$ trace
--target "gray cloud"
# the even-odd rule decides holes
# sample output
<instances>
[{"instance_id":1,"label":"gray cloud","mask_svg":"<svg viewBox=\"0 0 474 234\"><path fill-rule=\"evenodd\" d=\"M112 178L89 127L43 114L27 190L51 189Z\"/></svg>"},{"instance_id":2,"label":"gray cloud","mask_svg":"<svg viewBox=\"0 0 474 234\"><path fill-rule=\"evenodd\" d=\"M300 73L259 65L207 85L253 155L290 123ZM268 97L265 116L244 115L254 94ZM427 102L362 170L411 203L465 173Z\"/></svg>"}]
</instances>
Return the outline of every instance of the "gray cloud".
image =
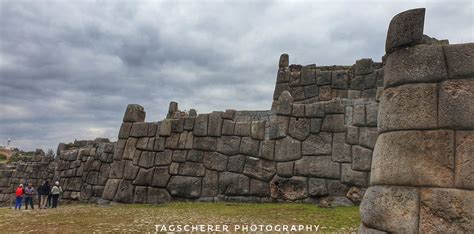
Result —
<instances>
[{"instance_id":1,"label":"gray cloud","mask_svg":"<svg viewBox=\"0 0 474 234\"><path fill-rule=\"evenodd\" d=\"M2 1L0 3L0 144L5 144L7 138L12 137L15 145L25 149L54 148L60 142L101 137L115 138L127 103L138 103L146 108L149 121L158 121L166 115L169 100L179 101L181 109L196 108L200 113L229 108L242 109L266 109L270 108L279 54L287 52L291 63L327 65L339 64L350 65L358 58L371 57L378 62L383 54L385 36L388 24L393 15L410 8L427 7L425 31L428 35L458 43L473 41L473 1L401 1L386 3L375 1L315 1L311 2L267 1L252 2L190 1L135 1L131 2L115 1Z\"/></svg>"}]
</instances>

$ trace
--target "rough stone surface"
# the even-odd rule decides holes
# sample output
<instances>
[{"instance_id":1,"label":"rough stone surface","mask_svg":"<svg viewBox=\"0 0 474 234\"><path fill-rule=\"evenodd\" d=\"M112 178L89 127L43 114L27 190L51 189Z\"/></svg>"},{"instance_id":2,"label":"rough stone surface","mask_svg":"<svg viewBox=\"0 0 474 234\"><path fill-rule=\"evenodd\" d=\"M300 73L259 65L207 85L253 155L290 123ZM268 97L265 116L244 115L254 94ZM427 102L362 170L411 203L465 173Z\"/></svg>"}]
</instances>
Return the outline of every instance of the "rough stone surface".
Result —
<instances>
[{"instance_id":1,"label":"rough stone surface","mask_svg":"<svg viewBox=\"0 0 474 234\"><path fill-rule=\"evenodd\" d=\"M299 118L291 117L290 120L289 125L289 129L288 134L294 138L298 140L303 141L309 136L310 132L310 119L306 118Z\"/></svg>"},{"instance_id":2,"label":"rough stone surface","mask_svg":"<svg viewBox=\"0 0 474 234\"><path fill-rule=\"evenodd\" d=\"M464 43L466 44L448 45L443 47L445 53L447 68L448 66L448 73L450 78L474 78L474 43Z\"/></svg>"},{"instance_id":3,"label":"rough stone surface","mask_svg":"<svg viewBox=\"0 0 474 234\"><path fill-rule=\"evenodd\" d=\"M194 127L193 132L194 136L205 136L207 135L208 121L208 114L199 114L195 119Z\"/></svg>"},{"instance_id":4,"label":"rough stone surface","mask_svg":"<svg viewBox=\"0 0 474 234\"><path fill-rule=\"evenodd\" d=\"M328 192L327 183L325 179L313 178L309 178L308 183L308 191L310 196L322 197L323 196L328 195Z\"/></svg>"},{"instance_id":5,"label":"rough stone surface","mask_svg":"<svg viewBox=\"0 0 474 234\"><path fill-rule=\"evenodd\" d=\"M137 104L129 104L127 107L126 111L123 118L123 122L143 122L145 119L146 114L143 107Z\"/></svg>"},{"instance_id":6,"label":"rough stone surface","mask_svg":"<svg viewBox=\"0 0 474 234\"><path fill-rule=\"evenodd\" d=\"M454 189L430 188L420 190L420 216L419 233L471 233L474 229L474 191Z\"/></svg>"},{"instance_id":7,"label":"rough stone surface","mask_svg":"<svg viewBox=\"0 0 474 234\"><path fill-rule=\"evenodd\" d=\"M295 162L295 175L324 178L336 179L340 179L340 164L332 161L330 156L317 156L319 157L311 156L306 156L301 159Z\"/></svg>"},{"instance_id":8,"label":"rough stone surface","mask_svg":"<svg viewBox=\"0 0 474 234\"><path fill-rule=\"evenodd\" d=\"M243 137L241 141L240 148L240 153L246 155L257 157L259 153L259 148L260 142L257 140L253 139L250 137Z\"/></svg>"},{"instance_id":9,"label":"rough stone surface","mask_svg":"<svg viewBox=\"0 0 474 234\"><path fill-rule=\"evenodd\" d=\"M317 135L310 135L302 144L302 155L331 155L331 151L332 133L322 132Z\"/></svg>"},{"instance_id":10,"label":"rough stone surface","mask_svg":"<svg viewBox=\"0 0 474 234\"><path fill-rule=\"evenodd\" d=\"M457 188L467 189L474 190L474 178L473 180L474 172L474 131L458 131L454 134L456 134L455 163L455 176L454 174L455 179L454 183Z\"/></svg>"},{"instance_id":11,"label":"rough stone surface","mask_svg":"<svg viewBox=\"0 0 474 234\"><path fill-rule=\"evenodd\" d=\"M278 140L275 143L274 150L275 148L274 160L277 161L289 161L299 159L301 158L301 143L298 141L290 137L286 137L286 138Z\"/></svg>"},{"instance_id":12,"label":"rough stone surface","mask_svg":"<svg viewBox=\"0 0 474 234\"><path fill-rule=\"evenodd\" d=\"M227 166L227 161L228 157L225 155L215 152L206 152L205 154L204 152L204 157L203 162L204 160L204 166L209 169L220 171L222 171L226 170Z\"/></svg>"},{"instance_id":13,"label":"rough stone surface","mask_svg":"<svg viewBox=\"0 0 474 234\"><path fill-rule=\"evenodd\" d=\"M422 45L418 45L418 46L403 48L394 52L388 56L384 72L384 87L390 87L412 83L428 83L437 82L447 77L447 73L443 50L442 46Z\"/></svg>"},{"instance_id":14,"label":"rough stone surface","mask_svg":"<svg viewBox=\"0 0 474 234\"><path fill-rule=\"evenodd\" d=\"M332 150L332 160L336 162L351 162L351 146L347 144L346 143L346 133L334 133L333 135Z\"/></svg>"},{"instance_id":15,"label":"rough stone surface","mask_svg":"<svg viewBox=\"0 0 474 234\"><path fill-rule=\"evenodd\" d=\"M167 188L171 195L174 196L186 198L196 198L200 196L201 194L201 188L202 178L197 177L181 176L172 176L168 184Z\"/></svg>"},{"instance_id":16,"label":"rough stone surface","mask_svg":"<svg viewBox=\"0 0 474 234\"><path fill-rule=\"evenodd\" d=\"M365 171L369 172L371 168L372 154L372 150L356 145L358 146L352 146L352 169L358 171Z\"/></svg>"},{"instance_id":17,"label":"rough stone surface","mask_svg":"<svg viewBox=\"0 0 474 234\"><path fill-rule=\"evenodd\" d=\"M401 233L417 233L418 229L419 211L419 196L416 188L404 187L373 186L367 189L364 196L365 196L360 206L360 211L362 223L367 226L392 233L392 232Z\"/></svg>"},{"instance_id":18,"label":"rough stone surface","mask_svg":"<svg viewBox=\"0 0 474 234\"><path fill-rule=\"evenodd\" d=\"M405 85L394 88L386 89L382 95L379 113L379 122L378 126L381 132L405 129L431 129L437 127L437 102L438 92L436 84L413 84L411 85Z\"/></svg>"},{"instance_id":19,"label":"rough stone surface","mask_svg":"<svg viewBox=\"0 0 474 234\"><path fill-rule=\"evenodd\" d=\"M458 80L449 80L440 84L439 89L438 123L440 128L463 129L474 129L474 79L460 79Z\"/></svg>"},{"instance_id":20,"label":"rough stone surface","mask_svg":"<svg viewBox=\"0 0 474 234\"><path fill-rule=\"evenodd\" d=\"M294 200L302 199L306 197L308 193L307 184L307 178L303 177L299 177L283 178L276 176L270 183L271 198L295 201Z\"/></svg>"},{"instance_id":21,"label":"rough stone surface","mask_svg":"<svg viewBox=\"0 0 474 234\"><path fill-rule=\"evenodd\" d=\"M352 169L352 165L350 164L345 163L341 164L341 182L343 183L350 184L362 187L367 187L368 185L369 173L360 171L356 171Z\"/></svg>"},{"instance_id":22,"label":"rough stone surface","mask_svg":"<svg viewBox=\"0 0 474 234\"><path fill-rule=\"evenodd\" d=\"M217 139L217 151L223 154L230 155L237 155L239 152L240 148L241 138L237 136L223 136Z\"/></svg>"},{"instance_id":23,"label":"rough stone surface","mask_svg":"<svg viewBox=\"0 0 474 234\"><path fill-rule=\"evenodd\" d=\"M454 135L453 131L441 130L435 131L401 131L385 133L380 135L376 146L374 150L374 155L372 160L371 181L372 185L397 185L420 186L452 187L454 178Z\"/></svg>"},{"instance_id":24,"label":"rough stone surface","mask_svg":"<svg viewBox=\"0 0 474 234\"><path fill-rule=\"evenodd\" d=\"M400 47L410 45L419 44L422 42L423 36L425 9L419 8L402 12L393 17L389 25L386 41L385 48L386 53L388 54Z\"/></svg>"},{"instance_id":25,"label":"rough stone surface","mask_svg":"<svg viewBox=\"0 0 474 234\"><path fill-rule=\"evenodd\" d=\"M244 175L231 172L221 172L219 175L219 192L220 194L229 195L246 195L249 193L249 189L250 181L248 177Z\"/></svg>"},{"instance_id":26,"label":"rough stone surface","mask_svg":"<svg viewBox=\"0 0 474 234\"><path fill-rule=\"evenodd\" d=\"M290 118L286 116L275 116L271 119L270 123L269 136L270 139L280 139L286 137L288 132Z\"/></svg>"},{"instance_id":27,"label":"rough stone surface","mask_svg":"<svg viewBox=\"0 0 474 234\"><path fill-rule=\"evenodd\" d=\"M363 59L357 60L354 67L355 73L356 76L361 75L363 75L371 73L374 71L372 59L368 58Z\"/></svg>"},{"instance_id":28,"label":"rough stone surface","mask_svg":"<svg viewBox=\"0 0 474 234\"><path fill-rule=\"evenodd\" d=\"M245 163L244 169L243 170L243 174L244 174L252 178L265 181L270 181L273 176L275 175L276 171L276 166L275 162L268 161L266 160L253 158L251 157L247 157Z\"/></svg>"},{"instance_id":29,"label":"rough stone surface","mask_svg":"<svg viewBox=\"0 0 474 234\"><path fill-rule=\"evenodd\" d=\"M324 117L321 129L321 131L332 132L345 132L346 130L344 114L330 114L332 115L327 115Z\"/></svg>"}]
</instances>

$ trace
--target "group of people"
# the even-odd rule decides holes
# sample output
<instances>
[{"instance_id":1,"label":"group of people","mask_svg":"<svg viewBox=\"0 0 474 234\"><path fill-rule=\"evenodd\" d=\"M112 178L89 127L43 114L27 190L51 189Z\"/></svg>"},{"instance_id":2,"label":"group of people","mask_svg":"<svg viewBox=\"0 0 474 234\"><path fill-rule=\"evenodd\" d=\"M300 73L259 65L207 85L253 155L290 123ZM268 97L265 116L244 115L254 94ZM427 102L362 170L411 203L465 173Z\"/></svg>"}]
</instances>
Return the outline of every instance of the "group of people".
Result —
<instances>
[{"instance_id":1,"label":"group of people","mask_svg":"<svg viewBox=\"0 0 474 234\"><path fill-rule=\"evenodd\" d=\"M20 210L23 202L23 197L25 201L25 209L28 210L28 205L34 210L33 199L34 195L37 194L38 196L38 205L39 209L54 208L58 207L58 201L59 197L62 192L62 188L59 184L59 181L56 181L54 185L51 187L48 181L44 181L44 183L39 187L37 191L33 188L32 183L29 183L25 188L22 183L18 187L15 192L16 198L15 210Z\"/></svg>"}]
</instances>

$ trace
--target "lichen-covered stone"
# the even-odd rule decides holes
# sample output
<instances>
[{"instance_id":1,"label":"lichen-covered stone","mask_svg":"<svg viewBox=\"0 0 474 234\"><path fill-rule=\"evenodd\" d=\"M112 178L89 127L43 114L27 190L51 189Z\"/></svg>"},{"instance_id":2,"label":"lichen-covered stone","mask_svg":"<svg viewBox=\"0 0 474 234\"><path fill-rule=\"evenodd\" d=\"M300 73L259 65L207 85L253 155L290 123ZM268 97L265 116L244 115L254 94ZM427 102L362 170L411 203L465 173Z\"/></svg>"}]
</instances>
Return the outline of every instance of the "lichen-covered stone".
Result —
<instances>
[{"instance_id":1,"label":"lichen-covered stone","mask_svg":"<svg viewBox=\"0 0 474 234\"><path fill-rule=\"evenodd\" d=\"M275 146L275 140L267 140L261 142L260 153L259 157L263 159L272 160L274 160Z\"/></svg>"},{"instance_id":2,"label":"lichen-covered stone","mask_svg":"<svg viewBox=\"0 0 474 234\"><path fill-rule=\"evenodd\" d=\"M356 76L361 75L363 75L371 73L374 71L372 59L368 58L363 58L365 59L361 59L357 60L354 66L355 74Z\"/></svg>"},{"instance_id":3,"label":"lichen-covered stone","mask_svg":"<svg viewBox=\"0 0 474 234\"><path fill-rule=\"evenodd\" d=\"M423 37L424 22L425 10L424 8L416 8L418 9L413 9L402 12L393 17L389 25L386 41L385 48L386 53L389 54L398 48L404 46L410 45L414 45L422 43Z\"/></svg>"},{"instance_id":4,"label":"lichen-covered stone","mask_svg":"<svg viewBox=\"0 0 474 234\"><path fill-rule=\"evenodd\" d=\"M307 178L303 177L298 177L284 178L276 176L270 183L271 197L277 199L289 200L293 201L307 197L308 192L307 185Z\"/></svg>"}]
</instances>

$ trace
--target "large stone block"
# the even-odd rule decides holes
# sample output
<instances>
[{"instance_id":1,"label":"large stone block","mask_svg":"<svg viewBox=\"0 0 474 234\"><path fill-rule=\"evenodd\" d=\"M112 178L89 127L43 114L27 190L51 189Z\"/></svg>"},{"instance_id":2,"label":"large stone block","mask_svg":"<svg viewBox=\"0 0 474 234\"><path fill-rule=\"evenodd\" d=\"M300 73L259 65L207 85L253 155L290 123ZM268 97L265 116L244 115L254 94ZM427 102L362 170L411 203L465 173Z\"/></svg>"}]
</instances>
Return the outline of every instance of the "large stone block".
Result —
<instances>
[{"instance_id":1,"label":"large stone block","mask_svg":"<svg viewBox=\"0 0 474 234\"><path fill-rule=\"evenodd\" d=\"M237 155L233 156L229 156L227 170L231 172L242 173L243 171L244 166L246 158L246 156L242 155Z\"/></svg>"},{"instance_id":2,"label":"large stone block","mask_svg":"<svg viewBox=\"0 0 474 234\"><path fill-rule=\"evenodd\" d=\"M278 100L278 99L283 92L285 91L289 92L290 88L288 83L277 83L275 86L273 97L273 100Z\"/></svg>"},{"instance_id":3,"label":"large stone block","mask_svg":"<svg viewBox=\"0 0 474 234\"><path fill-rule=\"evenodd\" d=\"M322 101L327 101L331 100L332 96L332 91L331 86L327 85L329 86L321 86L319 90L319 100Z\"/></svg>"},{"instance_id":4,"label":"large stone block","mask_svg":"<svg viewBox=\"0 0 474 234\"><path fill-rule=\"evenodd\" d=\"M362 187L367 187L368 185L369 173L365 172L358 171L352 170L352 166L353 165L345 163L341 164L341 182L347 184L354 185Z\"/></svg>"},{"instance_id":5,"label":"large stone block","mask_svg":"<svg viewBox=\"0 0 474 234\"><path fill-rule=\"evenodd\" d=\"M366 125L371 127L375 127L377 126L378 116L378 112L379 104L376 102L372 102L365 105L366 119Z\"/></svg>"},{"instance_id":6,"label":"large stone block","mask_svg":"<svg viewBox=\"0 0 474 234\"><path fill-rule=\"evenodd\" d=\"M172 131L173 120L171 119L166 119L160 122L162 123L159 124L159 128L158 132L159 136L170 136Z\"/></svg>"},{"instance_id":7,"label":"large stone block","mask_svg":"<svg viewBox=\"0 0 474 234\"><path fill-rule=\"evenodd\" d=\"M209 114L209 118L208 135L211 136L221 136L222 125L222 121L223 121L221 117L222 112L211 112L213 113Z\"/></svg>"},{"instance_id":8,"label":"large stone block","mask_svg":"<svg viewBox=\"0 0 474 234\"><path fill-rule=\"evenodd\" d=\"M174 133L179 133L183 132L184 128L184 124L185 120L184 118L180 118L178 119L172 119L171 122L171 132Z\"/></svg>"},{"instance_id":9,"label":"large stone block","mask_svg":"<svg viewBox=\"0 0 474 234\"><path fill-rule=\"evenodd\" d=\"M276 115L278 116L272 116L272 118L270 122L269 137L271 139L280 139L286 137L288 132L290 118L287 116L280 116Z\"/></svg>"},{"instance_id":10,"label":"large stone block","mask_svg":"<svg viewBox=\"0 0 474 234\"><path fill-rule=\"evenodd\" d=\"M302 158L301 157L301 142L298 141L290 137L286 137L286 138L278 140L275 143L275 151L274 160L277 161L290 161L298 159Z\"/></svg>"},{"instance_id":11,"label":"large stone block","mask_svg":"<svg viewBox=\"0 0 474 234\"><path fill-rule=\"evenodd\" d=\"M194 142L193 143L195 149L209 151L216 151L217 147L217 138L213 137L196 137L196 135L193 139Z\"/></svg>"},{"instance_id":12,"label":"large stone block","mask_svg":"<svg viewBox=\"0 0 474 234\"><path fill-rule=\"evenodd\" d=\"M275 140L266 140L261 142L260 153L259 157L263 159L272 160L274 160L275 146Z\"/></svg>"},{"instance_id":13,"label":"large stone block","mask_svg":"<svg viewBox=\"0 0 474 234\"><path fill-rule=\"evenodd\" d=\"M325 115L325 103L323 102L317 102L315 103L307 104L305 108L305 113L307 117L324 117Z\"/></svg>"},{"instance_id":14,"label":"large stone block","mask_svg":"<svg viewBox=\"0 0 474 234\"><path fill-rule=\"evenodd\" d=\"M452 187L454 178L454 135L453 131L441 130L435 131L400 131L385 133L379 136L373 155L371 173L371 184L376 185L432 186L441 187Z\"/></svg>"},{"instance_id":15,"label":"large stone block","mask_svg":"<svg viewBox=\"0 0 474 234\"><path fill-rule=\"evenodd\" d=\"M288 67L289 65L289 55L287 54L281 54L279 61L279 67Z\"/></svg>"},{"instance_id":16,"label":"large stone block","mask_svg":"<svg viewBox=\"0 0 474 234\"><path fill-rule=\"evenodd\" d=\"M231 120L225 119L223 122L222 131L222 135L232 135L234 134L234 130L235 122L234 122Z\"/></svg>"},{"instance_id":17,"label":"large stone block","mask_svg":"<svg viewBox=\"0 0 474 234\"><path fill-rule=\"evenodd\" d=\"M292 111L292 105L293 101L294 101L292 96L289 91L283 91L279 97L278 96L278 100L276 103L276 113L280 115L291 115ZM303 92L304 94L304 89Z\"/></svg>"},{"instance_id":18,"label":"large stone block","mask_svg":"<svg viewBox=\"0 0 474 234\"><path fill-rule=\"evenodd\" d=\"M219 171L223 171L227 169L227 164L228 156L215 152L205 152L204 154L203 163L206 168Z\"/></svg>"},{"instance_id":19,"label":"large stone block","mask_svg":"<svg viewBox=\"0 0 474 234\"><path fill-rule=\"evenodd\" d=\"M362 223L367 226L392 233L417 233L418 229L419 213L419 196L416 188L406 187L373 186L367 189L365 193L364 198L360 206L360 211Z\"/></svg>"},{"instance_id":20,"label":"large stone block","mask_svg":"<svg viewBox=\"0 0 474 234\"><path fill-rule=\"evenodd\" d=\"M442 46L424 45L417 45L419 46L408 47L397 50L388 56L386 64L384 68L384 87L391 87L405 84L416 83L430 83L437 82L443 79L447 78L447 73L443 50Z\"/></svg>"},{"instance_id":21,"label":"large stone block","mask_svg":"<svg viewBox=\"0 0 474 234\"><path fill-rule=\"evenodd\" d=\"M194 129L195 117L188 117L184 118L184 124L183 129L188 131L192 131Z\"/></svg>"},{"instance_id":22,"label":"large stone block","mask_svg":"<svg viewBox=\"0 0 474 234\"><path fill-rule=\"evenodd\" d=\"M241 138L237 136L223 136L217 139L217 151L220 153L228 155L236 155L239 153L240 147Z\"/></svg>"},{"instance_id":23,"label":"large stone block","mask_svg":"<svg viewBox=\"0 0 474 234\"><path fill-rule=\"evenodd\" d=\"M325 179L313 178L309 178L308 181L308 192L310 196L313 196L320 197L328 195L328 192L327 183Z\"/></svg>"},{"instance_id":24,"label":"large stone block","mask_svg":"<svg viewBox=\"0 0 474 234\"><path fill-rule=\"evenodd\" d=\"M132 182L127 180L121 180L114 198L114 201L121 203L131 203L133 202L134 192L135 187L136 186L132 185Z\"/></svg>"},{"instance_id":25,"label":"large stone block","mask_svg":"<svg viewBox=\"0 0 474 234\"><path fill-rule=\"evenodd\" d=\"M340 164L332 161L330 156L306 156L301 159L295 162L295 175L324 178L335 179L340 179Z\"/></svg>"},{"instance_id":26,"label":"large stone block","mask_svg":"<svg viewBox=\"0 0 474 234\"><path fill-rule=\"evenodd\" d=\"M378 132L377 128L373 127L360 127L359 130L359 141L358 139L359 144L363 146L368 148L373 149L376 143L377 138L379 133Z\"/></svg>"},{"instance_id":27,"label":"large stone block","mask_svg":"<svg viewBox=\"0 0 474 234\"><path fill-rule=\"evenodd\" d=\"M135 138L129 137L131 138L128 138L126 143L124 151L122 157L124 159L128 159L132 160L134 157L136 149L136 144L138 140L139 139Z\"/></svg>"},{"instance_id":28,"label":"large stone block","mask_svg":"<svg viewBox=\"0 0 474 234\"><path fill-rule=\"evenodd\" d=\"M318 86L326 85L330 85L331 84L332 76L332 72L330 71L319 71L321 72L317 72L317 76L316 81Z\"/></svg>"},{"instance_id":29,"label":"large stone block","mask_svg":"<svg viewBox=\"0 0 474 234\"><path fill-rule=\"evenodd\" d=\"M123 122L143 122L145 119L146 114L143 107L137 104L129 104L127 107L126 111L123 118Z\"/></svg>"},{"instance_id":30,"label":"large stone block","mask_svg":"<svg viewBox=\"0 0 474 234\"><path fill-rule=\"evenodd\" d=\"M171 176L170 176L169 172L168 167L156 167L154 170L154 172L152 182L152 186L157 187L166 187ZM175 165L177 165L176 163Z\"/></svg>"},{"instance_id":31,"label":"large stone block","mask_svg":"<svg viewBox=\"0 0 474 234\"><path fill-rule=\"evenodd\" d=\"M378 124L378 127L381 132L396 130L417 129L432 129L437 127L438 118L437 115L438 106L437 105L438 93L437 84L413 84L411 85L405 85L393 88L386 89L383 93L380 104Z\"/></svg>"},{"instance_id":32,"label":"large stone block","mask_svg":"<svg viewBox=\"0 0 474 234\"><path fill-rule=\"evenodd\" d=\"M190 162L185 162L180 165L178 174L180 175L187 176L193 176L202 177L204 176L206 172L206 168L204 167L202 163Z\"/></svg>"},{"instance_id":33,"label":"large stone block","mask_svg":"<svg viewBox=\"0 0 474 234\"><path fill-rule=\"evenodd\" d=\"M301 70L301 75L300 73L301 79L300 84L303 85L309 85L314 84L316 83L315 76L315 69L311 69L311 67L309 66L303 66Z\"/></svg>"},{"instance_id":34,"label":"large stone block","mask_svg":"<svg viewBox=\"0 0 474 234\"><path fill-rule=\"evenodd\" d=\"M196 162L202 162L203 160L203 158L204 152L199 150L190 150L188 154L186 159L187 161Z\"/></svg>"},{"instance_id":35,"label":"large stone block","mask_svg":"<svg viewBox=\"0 0 474 234\"><path fill-rule=\"evenodd\" d=\"M346 145L345 133L335 133L333 134L332 153L332 160L336 162L351 162L351 146L347 144Z\"/></svg>"},{"instance_id":36,"label":"large stone block","mask_svg":"<svg viewBox=\"0 0 474 234\"><path fill-rule=\"evenodd\" d=\"M202 178L198 177L180 176L172 176L168 184L167 188L171 195L173 196L187 198L197 198L201 196L201 190Z\"/></svg>"},{"instance_id":37,"label":"large stone block","mask_svg":"<svg viewBox=\"0 0 474 234\"><path fill-rule=\"evenodd\" d=\"M420 208L419 233L471 233L474 229L474 191L454 189L432 188L424 188L420 190Z\"/></svg>"},{"instance_id":38,"label":"large stone block","mask_svg":"<svg viewBox=\"0 0 474 234\"><path fill-rule=\"evenodd\" d=\"M265 121L252 121L251 126L251 137L258 140L264 140L265 136Z\"/></svg>"},{"instance_id":39,"label":"large stone block","mask_svg":"<svg viewBox=\"0 0 474 234\"><path fill-rule=\"evenodd\" d=\"M148 187L147 192L147 203L150 204L158 204L165 203L171 201L171 197L167 190L165 189L158 188Z\"/></svg>"},{"instance_id":40,"label":"large stone block","mask_svg":"<svg viewBox=\"0 0 474 234\"><path fill-rule=\"evenodd\" d=\"M159 166L170 165L172 161L172 155L173 151L171 150L166 150L162 152L157 152L155 156L154 164L155 166Z\"/></svg>"},{"instance_id":41,"label":"large stone block","mask_svg":"<svg viewBox=\"0 0 474 234\"><path fill-rule=\"evenodd\" d=\"M292 201L300 199L306 198L308 194L308 187L307 178L303 177L299 177L283 178L276 176L270 183L270 187L271 197L275 199L291 200Z\"/></svg>"},{"instance_id":42,"label":"large stone block","mask_svg":"<svg viewBox=\"0 0 474 234\"><path fill-rule=\"evenodd\" d=\"M123 124L122 122L121 129L120 127L118 138L121 139L125 139L129 137L130 131L132 127L132 125L133 123L128 122L124 122Z\"/></svg>"},{"instance_id":43,"label":"large stone block","mask_svg":"<svg viewBox=\"0 0 474 234\"><path fill-rule=\"evenodd\" d=\"M445 52L446 62L448 69L449 78L474 78L474 43L466 43L462 44L448 45L443 47Z\"/></svg>"},{"instance_id":44,"label":"large stone block","mask_svg":"<svg viewBox=\"0 0 474 234\"><path fill-rule=\"evenodd\" d=\"M133 182L134 185L139 185L148 186L152 184L154 169L147 169L141 168L138 173L134 181Z\"/></svg>"},{"instance_id":45,"label":"large stone block","mask_svg":"<svg viewBox=\"0 0 474 234\"><path fill-rule=\"evenodd\" d=\"M460 79L458 80L449 80L440 84L439 91L438 121L440 128L463 129L474 129L474 79Z\"/></svg>"},{"instance_id":46,"label":"large stone block","mask_svg":"<svg viewBox=\"0 0 474 234\"><path fill-rule=\"evenodd\" d=\"M143 186L136 186L135 189L134 194L134 198L133 203L136 204L143 204L147 202L147 197L146 199L147 193L147 187Z\"/></svg>"},{"instance_id":47,"label":"large stone block","mask_svg":"<svg viewBox=\"0 0 474 234\"><path fill-rule=\"evenodd\" d=\"M200 114L195 118L195 122L193 132L194 136L205 136L207 135L208 125L208 118L209 114Z\"/></svg>"},{"instance_id":48,"label":"large stone block","mask_svg":"<svg viewBox=\"0 0 474 234\"><path fill-rule=\"evenodd\" d=\"M298 118L292 117L290 118L288 134L294 138L301 141L305 140L309 135L310 133L310 119L306 118Z\"/></svg>"},{"instance_id":49,"label":"large stone block","mask_svg":"<svg viewBox=\"0 0 474 234\"><path fill-rule=\"evenodd\" d=\"M235 125L234 131L234 135L241 136L250 136L251 134L251 122L236 122Z\"/></svg>"},{"instance_id":50,"label":"large stone block","mask_svg":"<svg viewBox=\"0 0 474 234\"><path fill-rule=\"evenodd\" d=\"M413 9L402 12L393 17L389 25L386 41L385 48L386 53L389 54L393 51L400 47L418 44L422 43L423 39L424 20L425 12L425 8L416 8L418 9Z\"/></svg>"},{"instance_id":51,"label":"large stone block","mask_svg":"<svg viewBox=\"0 0 474 234\"><path fill-rule=\"evenodd\" d=\"M347 143L352 145L357 144L359 143L358 138L359 140L359 128L355 126L348 126L346 136L346 141Z\"/></svg>"},{"instance_id":52,"label":"large stone block","mask_svg":"<svg viewBox=\"0 0 474 234\"><path fill-rule=\"evenodd\" d=\"M270 187L269 182L267 182L259 180L254 179L250 179L250 190L249 195L253 196L264 197L269 197L270 195Z\"/></svg>"},{"instance_id":53,"label":"large stone block","mask_svg":"<svg viewBox=\"0 0 474 234\"><path fill-rule=\"evenodd\" d=\"M310 135L302 144L302 155L327 155L331 154L332 133L324 132L320 132L319 134L315 135Z\"/></svg>"},{"instance_id":54,"label":"large stone block","mask_svg":"<svg viewBox=\"0 0 474 234\"><path fill-rule=\"evenodd\" d=\"M356 146L352 146L352 169L358 171L365 171L369 172L371 167L372 155L372 150L365 148L361 146L355 145Z\"/></svg>"},{"instance_id":55,"label":"large stone block","mask_svg":"<svg viewBox=\"0 0 474 234\"><path fill-rule=\"evenodd\" d=\"M153 152L145 151L141 153L140 159L138 165L141 167L146 168L150 168L154 166L155 153Z\"/></svg>"},{"instance_id":56,"label":"large stone block","mask_svg":"<svg viewBox=\"0 0 474 234\"><path fill-rule=\"evenodd\" d=\"M307 85L309 86L304 86L304 95L305 99L307 99L315 97L319 95L319 87L316 85Z\"/></svg>"},{"instance_id":57,"label":"large stone block","mask_svg":"<svg viewBox=\"0 0 474 234\"><path fill-rule=\"evenodd\" d=\"M364 59L357 60L354 66L355 74L356 76L368 74L373 72L374 70L373 63L372 59L368 58L364 58Z\"/></svg>"},{"instance_id":58,"label":"large stone block","mask_svg":"<svg viewBox=\"0 0 474 234\"><path fill-rule=\"evenodd\" d=\"M261 159L251 158L253 157L247 157L244 168L243 173L244 174L252 178L253 178L265 181L270 181L273 176L275 175L276 171L276 166L275 162L265 160Z\"/></svg>"},{"instance_id":59,"label":"large stone block","mask_svg":"<svg viewBox=\"0 0 474 234\"><path fill-rule=\"evenodd\" d=\"M345 132L346 130L344 114L330 114L332 115L327 115L324 117L321 129L322 131L331 132Z\"/></svg>"},{"instance_id":60,"label":"large stone block","mask_svg":"<svg viewBox=\"0 0 474 234\"><path fill-rule=\"evenodd\" d=\"M123 161L114 161L112 164L112 169L109 176L112 179L118 179L123 178L124 167L126 162L126 160L121 160Z\"/></svg>"},{"instance_id":61,"label":"large stone block","mask_svg":"<svg viewBox=\"0 0 474 234\"><path fill-rule=\"evenodd\" d=\"M474 172L474 131L456 131L456 135L455 162L455 179L454 183L457 188L467 189L474 190L474 178L473 180Z\"/></svg>"},{"instance_id":62,"label":"large stone block","mask_svg":"<svg viewBox=\"0 0 474 234\"><path fill-rule=\"evenodd\" d=\"M218 190L219 180L218 173L217 171L207 170L206 169L205 176L203 179L202 186L202 192L201 196L204 197L212 197L217 196L219 191Z\"/></svg>"},{"instance_id":63,"label":"large stone block","mask_svg":"<svg viewBox=\"0 0 474 234\"><path fill-rule=\"evenodd\" d=\"M249 191L249 187L250 181L248 177L244 175L236 173L228 172L223 172L219 173L219 194L226 195L248 195Z\"/></svg>"},{"instance_id":64,"label":"large stone block","mask_svg":"<svg viewBox=\"0 0 474 234\"><path fill-rule=\"evenodd\" d=\"M291 161L287 162L283 162L277 163L277 175L281 177L291 177L294 175L293 171L294 165L294 161Z\"/></svg>"},{"instance_id":65,"label":"large stone block","mask_svg":"<svg viewBox=\"0 0 474 234\"><path fill-rule=\"evenodd\" d=\"M140 168L137 166L133 165L132 161L126 160L124 161L125 163L123 175L123 178L127 180L135 180L136 177Z\"/></svg>"},{"instance_id":66,"label":"large stone block","mask_svg":"<svg viewBox=\"0 0 474 234\"><path fill-rule=\"evenodd\" d=\"M338 70L340 71L333 71L332 74L332 82L331 87L337 89L347 89L348 87L349 76L348 72L343 70Z\"/></svg>"},{"instance_id":67,"label":"large stone block","mask_svg":"<svg viewBox=\"0 0 474 234\"><path fill-rule=\"evenodd\" d=\"M259 149L260 141L253 139L250 137L243 137L241 141L240 148L240 153L246 155L257 157L259 154Z\"/></svg>"},{"instance_id":68,"label":"large stone block","mask_svg":"<svg viewBox=\"0 0 474 234\"><path fill-rule=\"evenodd\" d=\"M104 199L109 200L113 200L114 198L121 180L119 179L108 179L103 192L102 197Z\"/></svg>"}]
</instances>

